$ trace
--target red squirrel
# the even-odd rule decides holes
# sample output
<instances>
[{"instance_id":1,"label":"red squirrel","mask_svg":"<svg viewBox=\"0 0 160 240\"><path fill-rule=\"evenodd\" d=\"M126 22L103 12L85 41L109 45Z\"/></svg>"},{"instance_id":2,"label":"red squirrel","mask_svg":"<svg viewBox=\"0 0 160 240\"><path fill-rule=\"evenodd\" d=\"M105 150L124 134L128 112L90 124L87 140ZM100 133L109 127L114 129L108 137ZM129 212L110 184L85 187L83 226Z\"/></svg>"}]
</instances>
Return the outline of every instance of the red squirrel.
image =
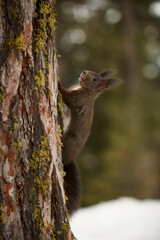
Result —
<instances>
[{"instance_id":1,"label":"red squirrel","mask_svg":"<svg viewBox=\"0 0 160 240\"><path fill-rule=\"evenodd\" d=\"M64 180L64 187L68 198L67 205L68 210L70 214L71 214L79 208L80 202L81 190L81 186L79 174L78 170L74 162L76 155L80 152L87 140L90 133L93 118L94 106L95 99L105 90L108 90L122 83L122 80L115 78L111 78L107 77L113 72L110 70L106 70L100 73L96 73L91 71L86 70L81 73L79 80L79 84L75 85L68 89L63 88L59 82L59 91L61 92L64 103L69 107L71 114L71 120L67 129L62 138L63 145L62 152L62 159L64 166L64 170L66 173Z\"/></svg>"}]
</instances>

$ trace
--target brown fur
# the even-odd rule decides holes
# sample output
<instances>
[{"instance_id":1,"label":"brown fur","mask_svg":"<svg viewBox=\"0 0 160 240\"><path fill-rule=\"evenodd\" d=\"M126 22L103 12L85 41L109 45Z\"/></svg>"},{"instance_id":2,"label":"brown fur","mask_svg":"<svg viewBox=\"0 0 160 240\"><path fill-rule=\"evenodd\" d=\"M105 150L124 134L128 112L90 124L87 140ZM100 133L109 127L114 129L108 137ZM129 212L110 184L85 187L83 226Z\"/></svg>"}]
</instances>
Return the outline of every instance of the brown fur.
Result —
<instances>
[{"instance_id":1,"label":"brown fur","mask_svg":"<svg viewBox=\"0 0 160 240\"><path fill-rule=\"evenodd\" d=\"M76 85L68 89L63 88L59 83L59 89L62 95L63 100L66 105L70 108L71 114L71 120L67 130L66 131L63 136L62 139L64 146L62 149L62 154L63 162L64 166L67 166L67 171L69 169L69 165L72 164L72 170L76 167L75 165L73 169L73 162L76 156L81 150L86 142L90 133L92 123L94 108L94 103L96 98L105 90L111 89L115 86L119 85L122 81L118 79L114 78L107 78L112 71L106 70L99 74L94 72L85 70L80 76L79 81L80 85ZM77 199L77 193L79 197L81 192L74 191L75 196L76 197L72 196L72 192L69 193L68 199L72 201L74 206L76 206L74 199ZM68 204L70 207L70 214L79 206L79 202L76 200L77 206L72 211L72 204L70 201ZM66 180L68 181L67 187L68 185L73 186L73 177L71 182L66 176ZM80 87L77 89L75 88ZM80 187L77 188L80 189Z\"/></svg>"}]
</instances>

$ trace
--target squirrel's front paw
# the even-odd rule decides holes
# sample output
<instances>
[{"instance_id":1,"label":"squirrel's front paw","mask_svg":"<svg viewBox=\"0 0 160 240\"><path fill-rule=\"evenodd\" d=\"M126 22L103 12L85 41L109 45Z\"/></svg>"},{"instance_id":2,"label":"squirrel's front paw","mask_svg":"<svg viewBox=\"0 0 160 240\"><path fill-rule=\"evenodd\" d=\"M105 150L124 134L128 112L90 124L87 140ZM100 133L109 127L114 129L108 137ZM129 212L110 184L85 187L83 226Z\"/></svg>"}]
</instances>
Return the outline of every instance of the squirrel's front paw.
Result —
<instances>
[{"instance_id":1,"label":"squirrel's front paw","mask_svg":"<svg viewBox=\"0 0 160 240\"><path fill-rule=\"evenodd\" d=\"M59 80L58 82L58 90L61 92L63 88Z\"/></svg>"},{"instance_id":2,"label":"squirrel's front paw","mask_svg":"<svg viewBox=\"0 0 160 240\"><path fill-rule=\"evenodd\" d=\"M58 88L61 88L62 87L60 81L58 81Z\"/></svg>"}]
</instances>

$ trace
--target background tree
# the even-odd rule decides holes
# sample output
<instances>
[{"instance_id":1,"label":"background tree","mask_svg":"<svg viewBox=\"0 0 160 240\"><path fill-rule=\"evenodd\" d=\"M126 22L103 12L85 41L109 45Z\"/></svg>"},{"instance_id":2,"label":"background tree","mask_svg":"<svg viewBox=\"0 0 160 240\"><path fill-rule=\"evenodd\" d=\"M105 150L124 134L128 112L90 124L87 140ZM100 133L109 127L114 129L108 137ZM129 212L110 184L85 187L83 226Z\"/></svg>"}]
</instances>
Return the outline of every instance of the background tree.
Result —
<instances>
[{"instance_id":1,"label":"background tree","mask_svg":"<svg viewBox=\"0 0 160 240\"><path fill-rule=\"evenodd\" d=\"M35 1L31 0L24 1L16 0L2 0L0 3L0 100L0 239L17 239L21 240L38 239L74 239L69 228L68 216L65 204L65 196L63 188L63 177L62 179L63 168L61 160L61 152L60 129L58 125L57 98L57 77L58 65L56 59L56 52L54 40L56 19L55 19L54 0L47 1L39 0ZM58 101L59 107L61 103L59 97Z\"/></svg>"}]
</instances>

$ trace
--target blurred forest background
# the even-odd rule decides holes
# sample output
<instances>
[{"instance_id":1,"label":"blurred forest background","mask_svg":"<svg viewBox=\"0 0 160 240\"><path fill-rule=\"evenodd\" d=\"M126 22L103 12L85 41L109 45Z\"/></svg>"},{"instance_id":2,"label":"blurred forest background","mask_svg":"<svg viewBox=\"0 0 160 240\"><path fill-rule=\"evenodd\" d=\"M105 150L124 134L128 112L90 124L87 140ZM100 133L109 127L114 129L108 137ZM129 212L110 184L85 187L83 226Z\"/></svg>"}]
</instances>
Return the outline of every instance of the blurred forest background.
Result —
<instances>
[{"instance_id":1,"label":"blurred forest background","mask_svg":"<svg viewBox=\"0 0 160 240\"><path fill-rule=\"evenodd\" d=\"M149 198L160 198L160 1L144 0L74 0L67 1L62 0L57 0L57 16L58 24L56 40L58 52L61 56L59 59L61 81L66 88L78 82L78 77L84 69L100 72L105 69L114 69L117 71L116 76L124 79L126 83L122 86L112 91L107 91L96 100L94 118L90 136L86 145L81 153L77 158L77 162L80 168L83 185L83 206L94 204L98 202L116 198L120 196L133 196L140 199Z\"/></svg>"}]
</instances>

